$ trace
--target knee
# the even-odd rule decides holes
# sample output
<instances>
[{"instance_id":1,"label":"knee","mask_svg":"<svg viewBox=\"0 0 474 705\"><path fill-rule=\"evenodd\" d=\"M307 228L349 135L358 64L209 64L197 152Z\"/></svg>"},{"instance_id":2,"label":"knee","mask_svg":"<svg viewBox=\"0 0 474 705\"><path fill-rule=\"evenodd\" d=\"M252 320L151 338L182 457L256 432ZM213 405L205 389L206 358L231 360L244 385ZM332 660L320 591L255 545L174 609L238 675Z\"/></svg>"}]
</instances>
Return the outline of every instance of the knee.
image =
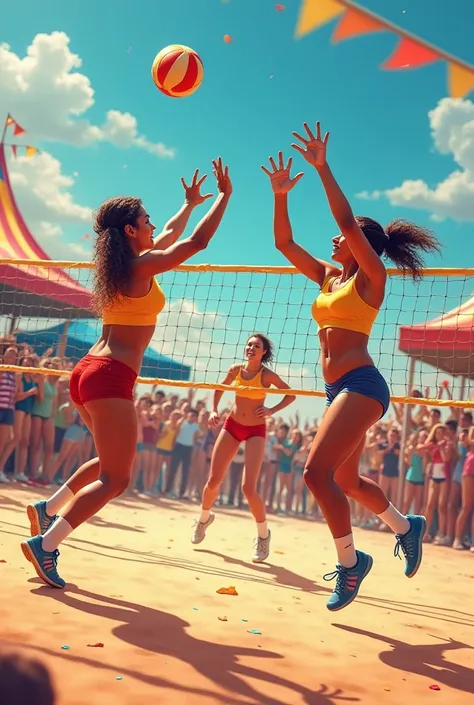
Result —
<instances>
[{"instance_id":1,"label":"knee","mask_svg":"<svg viewBox=\"0 0 474 705\"><path fill-rule=\"evenodd\" d=\"M246 482L242 485L242 491L246 498L249 499L253 498L257 493L255 484Z\"/></svg>"},{"instance_id":2,"label":"knee","mask_svg":"<svg viewBox=\"0 0 474 705\"><path fill-rule=\"evenodd\" d=\"M315 497L316 496L324 491L328 481L328 474L324 472L324 468L319 467L317 469L314 464L310 463L305 468L303 474L303 478L306 485Z\"/></svg>"},{"instance_id":3,"label":"knee","mask_svg":"<svg viewBox=\"0 0 474 705\"><path fill-rule=\"evenodd\" d=\"M129 485L131 473L121 475L101 475L101 480L106 486L110 499L116 498L124 493L127 489Z\"/></svg>"},{"instance_id":4,"label":"knee","mask_svg":"<svg viewBox=\"0 0 474 705\"><path fill-rule=\"evenodd\" d=\"M222 479L219 477L215 475L211 474L207 482L207 488L213 491L217 491L222 483Z\"/></svg>"}]
</instances>

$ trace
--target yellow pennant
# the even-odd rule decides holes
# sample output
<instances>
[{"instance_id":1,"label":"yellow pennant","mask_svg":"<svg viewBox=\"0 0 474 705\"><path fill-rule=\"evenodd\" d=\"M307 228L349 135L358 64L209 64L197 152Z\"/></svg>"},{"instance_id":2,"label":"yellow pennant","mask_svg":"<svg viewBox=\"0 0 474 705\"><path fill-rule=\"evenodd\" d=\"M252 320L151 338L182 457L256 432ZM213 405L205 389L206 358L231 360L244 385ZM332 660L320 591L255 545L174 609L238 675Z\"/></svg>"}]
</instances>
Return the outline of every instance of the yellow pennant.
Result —
<instances>
[{"instance_id":1,"label":"yellow pennant","mask_svg":"<svg viewBox=\"0 0 474 705\"><path fill-rule=\"evenodd\" d=\"M27 157L31 157L37 154L39 150L37 148L27 145L26 148L26 155Z\"/></svg>"},{"instance_id":2,"label":"yellow pennant","mask_svg":"<svg viewBox=\"0 0 474 705\"><path fill-rule=\"evenodd\" d=\"M303 0L299 16L296 32L296 37L301 37L345 12L347 8L342 5L336 0Z\"/></svg>"}]
</instances>

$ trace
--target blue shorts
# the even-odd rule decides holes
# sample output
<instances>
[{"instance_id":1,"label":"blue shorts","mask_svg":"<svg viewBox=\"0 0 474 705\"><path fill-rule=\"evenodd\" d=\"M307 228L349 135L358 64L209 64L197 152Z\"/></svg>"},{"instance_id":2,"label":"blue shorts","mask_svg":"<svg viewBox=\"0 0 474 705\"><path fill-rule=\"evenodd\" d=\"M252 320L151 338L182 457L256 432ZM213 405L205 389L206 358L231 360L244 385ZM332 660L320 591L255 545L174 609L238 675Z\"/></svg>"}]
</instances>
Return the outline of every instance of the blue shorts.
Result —
<instances>
[{"instance_id":1,"label":"blue shorts","mask_svg":"<svg viewBox=\"0 0 474 705\"><path fill-rule=\"evenodd\" d=\"M71 424L65 432L64 436L64 440L66 440L75 443L79 443L83 441L85 437L85 427L80 426L77 424Z\"/></svg>"},{"instance_id":2,"label":"blue shorts","mask_svg":"<svg viewBox=\"0 0 474 705\"><path fill-rule=\"evenodd\" d=\"M390 392L387 383L376 367L368 365L350 371L333 383L325 383L326 399L326 405L329 406L340 393L356 393L377 400L382 406L383 411L381 417L385 414L389 407L390 401Z\"/></svg>"},{"instance_id":3,"label":"blue shorts","mask_svg":"<svg viewBox=\"0 0 474 705\"><path fill-rule=\"evenodd\" d=\"M0 408L0 425L13 426L14 422L14 408Z\"/></svg>"}]
</instances>

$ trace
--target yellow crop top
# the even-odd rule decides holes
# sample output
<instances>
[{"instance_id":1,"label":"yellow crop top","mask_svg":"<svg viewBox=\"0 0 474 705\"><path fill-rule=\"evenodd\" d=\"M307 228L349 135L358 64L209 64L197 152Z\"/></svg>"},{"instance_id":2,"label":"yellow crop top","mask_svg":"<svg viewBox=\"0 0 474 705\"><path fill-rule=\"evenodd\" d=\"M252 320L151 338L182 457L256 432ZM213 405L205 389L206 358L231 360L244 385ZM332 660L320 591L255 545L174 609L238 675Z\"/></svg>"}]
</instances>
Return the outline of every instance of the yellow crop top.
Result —
<instances>
[{"instance_id":1,"label":"yellow crop top","mask_svg":"<svg viewBox=\"0 0 474 705\"><path fill-rule=\"evenodd\" d=\"M239 372L233 382L233 386L236 387L236 396L252 399L265 399L266 395L263 391L262 376L264 367L261 367L258 373L251 379L242 379L241 372L242 368L239 368ZM252 391L239 391L239 388L246 387L249 386L262 388L262 393L258 390Z\"/></svg>"},{"instance_id":2,"label":"yellow crop top","mask_svg":"<svg viewBox=\"0 0 474 705\"><path fill-rule=\"evenodd\" d=\"M327 328L338 328L362 333L369 336L373 325L378 314L378 310L365 302L356 290L355 275L334 291L329 290L335 278L330 278L325 281L318 296L312 306L312 315L318 326L318 330L323 330Z\"/></svg>"},{"instance_id":3,"label":"yellow crop top","mask_svg":"<svg viewBox=\"0 0 474 705\"><path fill-rule=\"evenodd\" d=\"M157 320L158 315L164 307L166 301L164 293L154 277L149 291L144 297L133 297L119 296L112 306L103 311L103 324L107 325L142 326L155 325Z\"/></svg>"}]
</instances>

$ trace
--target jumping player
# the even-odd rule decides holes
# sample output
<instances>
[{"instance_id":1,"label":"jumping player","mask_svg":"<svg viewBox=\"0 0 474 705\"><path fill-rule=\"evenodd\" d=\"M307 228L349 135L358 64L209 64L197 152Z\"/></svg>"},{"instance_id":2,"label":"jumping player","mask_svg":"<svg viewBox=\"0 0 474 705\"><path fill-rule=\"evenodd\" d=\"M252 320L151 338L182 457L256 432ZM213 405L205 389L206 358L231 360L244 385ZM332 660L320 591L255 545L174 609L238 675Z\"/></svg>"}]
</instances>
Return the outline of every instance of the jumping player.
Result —
<instances>
[{"instance_id":1,"label":"jumping player","mask_svg":"<svg viewBox=\"0 0 474 705\"><path fill-rule=\"evenodd\" d=\"M265 504L257 491L257 484L264 456L266 436L266 418L285 408L295 400L295 396L287 395L277 404L270 408L265 407L265 390L272 386L282 390L290 388L276 373L267 367L273 359L272 343L265 335L258 333L249 337L245 347L246 364L233 364L222 383L236 387L235 403L220 432L213 450L209 477L203 492L201 515L194 525L192 544L199 544L204 540L206 531L216 518L211 510L227 471L242 442L245 442L245 460L242 489L257 524L257 533L252 560L256 563L265 561L269 555L271 534L267 525ZM219 423L218 405L223 393L216 389L213 400L213 410L209 418L209 426L216 427ZM244 387L256 387L256 390L245 390Z\"/></svg>"},{"instance_id":2,"label":"jumping player","mask_svg":"<svg viewBox=\"0 0 474 705\"><path fill-rule=\"evenodd\" d=\"M98 457L84 464L49 500L37 502L27 508L33 537L22 543L22 549L27 559L32 562L39 577L54 587L63 588L66 584L57 571L58 547L77 527L94 515L111 500L123 493L128 487L137 444L137 420L133 397L136 378L141 366L144 353L153 335L158 315L165 305L165 297L154 276L171 270L205 248L218 228L228 204L232 191L228 170L220 158L213 163L219 193L213 205L189 238L176 242L184 230L193 208L212 196L199 194L205 176L199 180L197 170L189 187L183 180L186 197L185 205L154 242L152 237L155 229L139 198L115 198L104 202L96 213L94 227L96 233L94 298L96 311L103 317L103 330L99 340L73 370L70 380L70 395L79 413L92 432ZM62 517L55 517L63 509Z\"/></svg>"},{"instance_id":3,"label":"jumping player","mask_svg":"<svg viewBox=\"0 0 474 705\"><path fill-rule=\"evenodd\" d=\"M261 167L270 178L274 196L274 233L276 246L298 270L322 288L312 307L312 314L318 326L328 408L315 437L305 468L305 482L320 506L336 544L338 563L334 572L325 576L326 581L337 578L335 588L327 604L329 610L339 610L350 604L357 595L362 581L372 568L373 557L354 548L348 496L374 513L397 534L396 556L401 549L405 557L405 576L414 577L422 558L422 541L426 528L425 518L420 516L404 516L389 502L378 485L368 477L359 477L359 465L367 430L384 415L389 405L390 395L387 384L368 353L368 342L372 327L383 301L387 274L381 258L384 254L403 272L417 279L423 267L421 252L439 251L439 243L429 231L405 220L395 220L384 230L380 224L367 217L355 217L347 200L333 176L326 159L327 133L323 140L318 122L316 137L305 123L306 137L293 133L302 145L292 145L319 174L334 218L341 232L333 239L332 258L339 266L316 259L294 241L288 213L288 193L302 177L302 173L290 178L291 158L285 166L281 151L277 163L270 158L271 170Z\"/></svg>"}]
</instances>

